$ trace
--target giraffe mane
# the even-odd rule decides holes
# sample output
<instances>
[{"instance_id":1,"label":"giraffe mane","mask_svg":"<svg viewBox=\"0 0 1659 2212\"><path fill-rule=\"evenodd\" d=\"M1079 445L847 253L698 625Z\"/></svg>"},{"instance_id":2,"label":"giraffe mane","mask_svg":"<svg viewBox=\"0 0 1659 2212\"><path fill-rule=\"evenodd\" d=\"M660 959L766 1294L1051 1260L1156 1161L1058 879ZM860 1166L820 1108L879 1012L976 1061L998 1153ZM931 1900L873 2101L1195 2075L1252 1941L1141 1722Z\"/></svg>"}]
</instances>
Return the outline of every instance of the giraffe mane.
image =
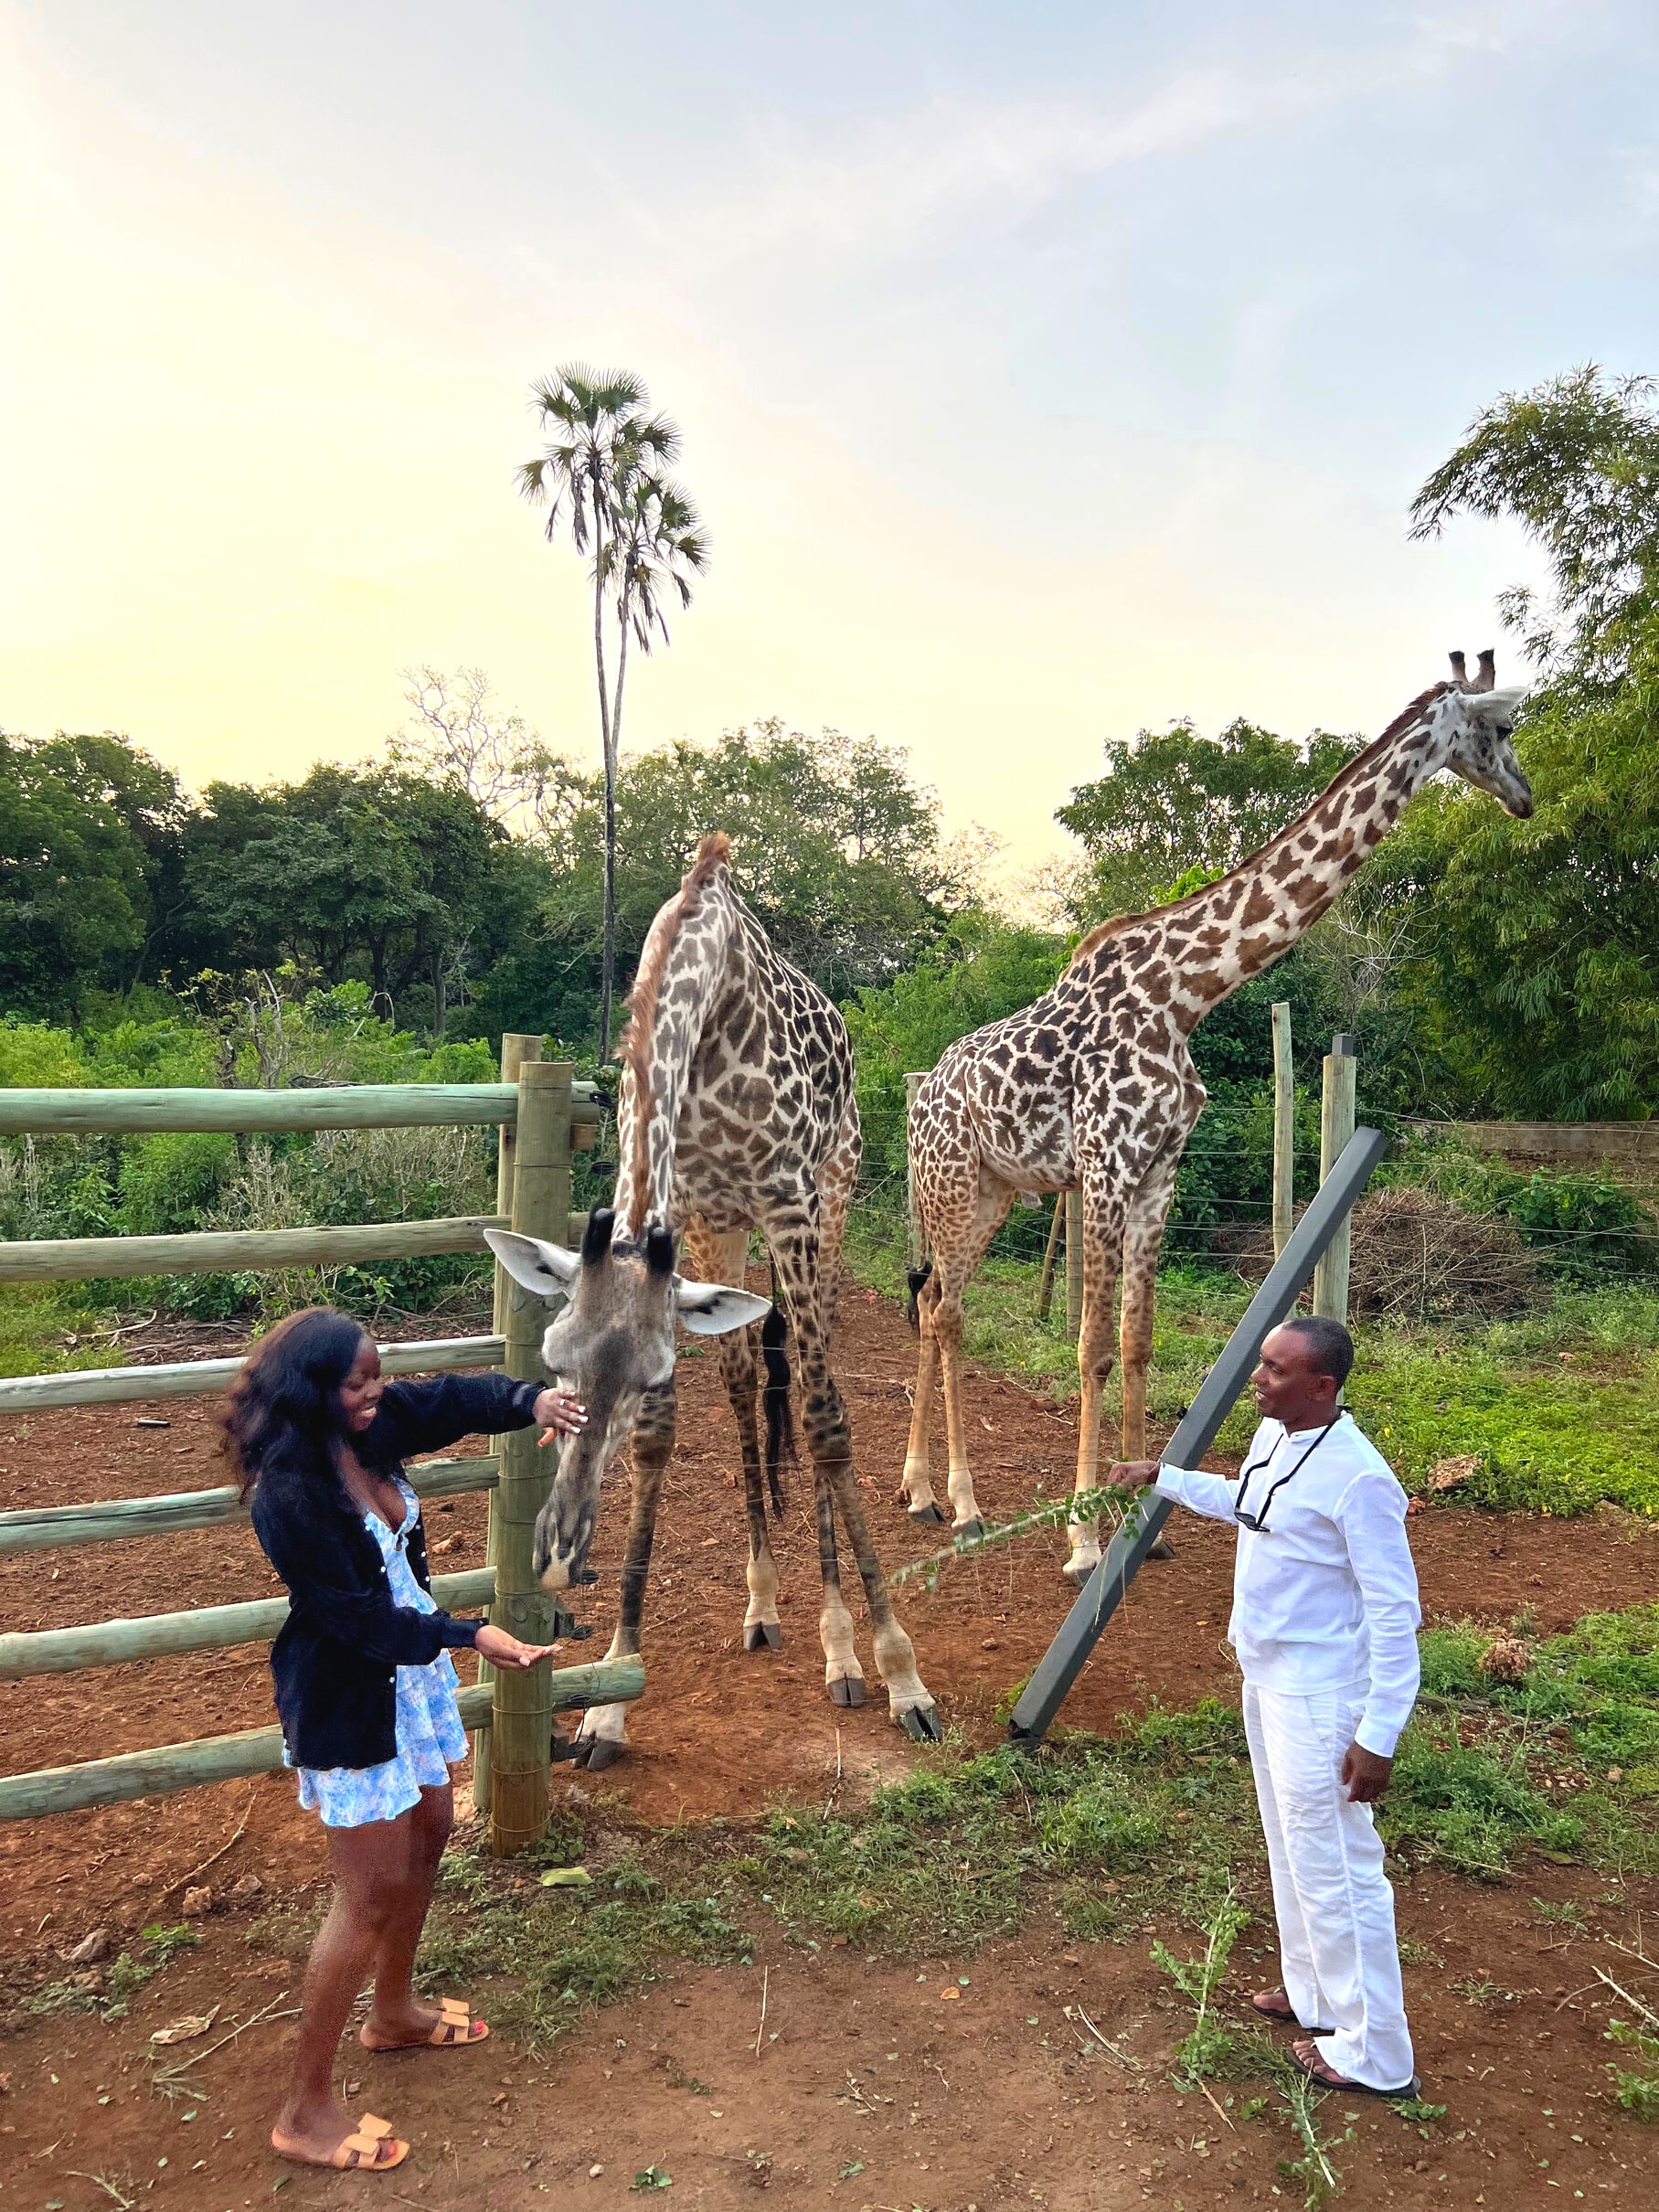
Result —
<instances>
[{"instance_id":1,"label":"giraffe mane","mask_svg":"<svg viewBox=\"0 0 1659 2212\"><path fill-rule=\"evenodd\" d=\"M1080 965L1103 944L1141 921L1163 918L1203 898L1257 866L1263 857L1301 829L1308 818L1327 801L1369 771L1383 750L1420 719L1433 701L1455 686L1442 680L1420 694L1392 722L1342 768L1314 801L1253 853L1211 883L1155 909L1116 916L1098 924L1080 940L1063 973L1069 973Z\"/></svg>"},{"instance_id":2,"label":"giraffe mane","mask_svg":"<svg viewBox=\"0 0 1659 2212\"><path fill-rule=\"evenodd\" d=\"M634 1080L636 1103L627 1169L630 1179L629 1232L636 1237L643 1232L649 1178L649 1130L654 1106L652 1058L658 999L668 960L685 919L699 905L701 894L729 858L732 839L724 832L706 835L673 902L663 909L652 925L629 995L630 1020L619 1049L619 1058Z\"/></svg>"}]
</instances>

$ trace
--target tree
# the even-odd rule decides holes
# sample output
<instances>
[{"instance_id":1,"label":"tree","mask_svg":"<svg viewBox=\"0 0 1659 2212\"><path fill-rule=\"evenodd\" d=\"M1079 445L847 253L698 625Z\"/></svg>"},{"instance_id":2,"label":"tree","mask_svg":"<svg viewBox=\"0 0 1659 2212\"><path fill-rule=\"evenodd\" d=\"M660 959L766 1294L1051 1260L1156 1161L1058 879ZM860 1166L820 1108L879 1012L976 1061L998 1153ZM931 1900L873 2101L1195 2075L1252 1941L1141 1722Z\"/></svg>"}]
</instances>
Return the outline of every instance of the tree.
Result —
<instances>
[{"instance_id":1,"label":"tree","mask_svg":"<svg viewBox=\"0 0 1659 2212\"><path fill-rule=\"evenodd\" d=\"M1195 867L1224 871L1236 865L1311 803L1358 747L1358 740L1316 731L1301 746L1239 718L1214 739L1200 737L1189 722L1106 744L1107 771L1099 781L1078 787L1055 817L1084 843L1088 868L1074 899L1079 923L1149 906L1159 891Z\"/></svg>"},{"instance_id":2,"label":"tree","mask_svg":"<svg viewBox=\"0 0 1659 2212\"><path fill-rule=\"evenodd\" d=\"M433 783L457 782L494 820L522 829L535 825L544 793L559 763L517 711L504 712L494 704L492 681L482 668L462 666L451 676L424 665L401 671L409 714L403 728L388 739L388 757L393 766L418 774Z\"/></svg>"},{"instance_id":3,"label":"tree","mask_svg":"<svg viewBox=\"0 0 1659 2212\"><path fill-rule=\"evenodd\" d=\"M41 741L0 734L0 1004L11 1010L58 1018L78 1013L90 988L126 989L141 964L157 899L172 863L184 805L173 773L120 737L59 734Z\"/></svg>"},{"instance_id":4,"label":"tree","mask_svg":"<svg viewBox=\"0 0 1659 2212\"><path fill-rule=\"evenodd\" d=\"M184 935L197 964L233 970L271 968L286 962L313 969L335 986L358 975L370 984L378 1010L389 1013L417 982L431 993L431 1032L443 1035L451 989L473 932L488 922L504 832L458 782L436 783L403 769L347 768L324 763L298 783L259 788L215 782L186 837L185 883L190 907Z\"/></svg>"},{"instance_id":5,"label":"tree","mask_svg":"<svg viewBox=\"0 0 1659 2212\"><path fill-rule=\"evenodd\" d=\"M654 913L675 888L702 835L719 828L732 835L739 887L780 950L835 998L894 976L941 934L950 910L964 903L961 877L939 847L936 801L910 782L899 757L871 739L854 740L832 731L812 739L772 721L731 732L707 748L682 739L628 762L618 787L617 810L622 863L616 891L616 933L623 956L638 952ZM602 941L602 897L594 857L602 791L596 781L567 788L567 808L548 840L552 882L546 910L552 937L591 960Z\"/></svg>"},{"instance_id":6,"label":"tree","mask_svg":"<svg viewBox=\"0 0 1659 2212\"><path fill-rule=\"evenodd\" d=\"M679 454L680 431L667 417L649 414L644 383L626 371L598 375L581 365L569 365L533 388L533 399L551 441L518 472L521 489L532 502L548 505L546 534L551 543L564 523L579 553L591 552L595 665L603 761L603 910L600 1031L601 1059L609 1058L615 963L616 798L623 689L630 637L648 653L656 634L667 639L665 602L671 590L687 606L692 579L707 564L707 540L687 495L664 473ZM618 637L614 696L608 687L604 622L609 601Z\"/></svg>"},{"instance_id":7,"label":"tree","mask_svg":"<svg viewBox=\"0 0 1659 2212\"><path fill-rule=\"evenodd\" d=\"M1517 742L1536 798L1532 819L1515 823L1458 787L1423 793L1380 858L1371 896L1419 900L1424 919L1413 989L1452 1097L1508 1112L1570 1117L1646 1117L1659 1100L1659 417L1649 378L1609 378L1592 366L1494 403L1419 494L1413 510L1419 535L1436 532L1460 513L1518 519L1550 558L1555 603L1541 609L1525 590L1505 594L1504 618L1545 661L1546 679L1526 707Z\"/></svg>"},{"instance_id":8,"label":"tree","mask_svg":"<svg viewBox=\"0 0 1659 2212\"><path fill-rule=\"evenodd\" d=\"M1616 684L1629 665L1628 654L1654 608L1659 579L1659 415L1654 379L1646 376L1610 377L1591 363L1521 394L1505 394L1477 416L1462 443L1420 488L1411 506L1413 537L1435 537L1459 514L1517 519L1549 557L1556 603L1540 608L1526 587L1512 587L1499 601L1504 619L1550 673Z\"/></svg>"}]
</instances>

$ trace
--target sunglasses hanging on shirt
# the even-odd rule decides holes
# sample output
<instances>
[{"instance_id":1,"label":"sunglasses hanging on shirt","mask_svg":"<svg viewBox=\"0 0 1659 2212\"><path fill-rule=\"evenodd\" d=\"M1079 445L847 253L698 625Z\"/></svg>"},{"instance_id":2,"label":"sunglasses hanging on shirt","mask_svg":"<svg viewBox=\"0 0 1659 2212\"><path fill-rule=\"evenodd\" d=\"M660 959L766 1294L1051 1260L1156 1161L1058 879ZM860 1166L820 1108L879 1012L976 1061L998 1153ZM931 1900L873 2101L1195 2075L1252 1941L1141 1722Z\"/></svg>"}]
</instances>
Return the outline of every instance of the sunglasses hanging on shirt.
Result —
<instances>
[{"instance_id":1,"label":"sunglasses hanging on shirt","mask_svg":"<svg viewBox=\"0 0 1659 2212\"><path fill-rule=\"evenodd\" d=\"M1241 1472L1235 1495L1234 1519L1238 1525L1254 1533L1263 1533L1269 1511L1275 1497L1302 1469L1343 1418L1346 1409L1342 1409L1318 1433L1288 1471L1271 1484L1258 1513L1243 1510L1242 1500L1247 1486L1253 1474L1271 1464L1274 1452L1270 1452L1265 1459L1248 1463Z\"/></svg>"}]
</instances>

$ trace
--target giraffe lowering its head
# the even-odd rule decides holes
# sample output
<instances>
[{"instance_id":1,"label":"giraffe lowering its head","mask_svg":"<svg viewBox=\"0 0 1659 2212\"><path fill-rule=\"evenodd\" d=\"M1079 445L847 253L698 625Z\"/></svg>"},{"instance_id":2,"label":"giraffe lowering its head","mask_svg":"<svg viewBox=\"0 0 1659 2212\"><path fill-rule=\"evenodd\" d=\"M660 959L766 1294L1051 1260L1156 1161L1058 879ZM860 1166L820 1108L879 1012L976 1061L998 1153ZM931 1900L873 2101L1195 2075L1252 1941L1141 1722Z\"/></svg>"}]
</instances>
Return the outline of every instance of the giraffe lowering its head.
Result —
<instances>
[{"instance_id":1,"label":"giraffe lowering its head","mask_svg":"<svg viewBox=\"0 0 1659 2212\"><path fill-rule=\"evenodd\" d=\"M1192 1029L1218 1003L1282 955L1330 906L1425 782L1442 770L1454 773L1524 820L1533 802L1512 740L1523 691L1496 688L1494 655L1485 651L1472 682L1462 654L1452 654L1453 679L1430 687L1351 761L1303 814L1220 880L1163 908L1107 921L1084 937L1057 984L1032 1005L952 1044L920 1088L909 1122L909 1156L919 1213L933 1263L920 1293L920 1361L901 1500L916 1518L942 1519L931 1486L930 1429L934 1382L942 1367L949 1453L949 1494L959 1530L978 1524L959 1393L962 1291L1018 1191L1082 1189L1084 1300L1079 1350L1083 1400L1076 1490L1092 1489L1099 1468L1101 1390L1111 1367L1111 1307L1121 1263L1124 1457L1145 1456L1145 1405L1156 1261L1182 1153L1207 1098L1186 1047ZM1101 1556L1095 1523L1073 1519L1068 1573L1082 1580Z\"/></svg>"},{"instance_id":2,"label":"giraffe lowering its head","mask_svg":"<svg viewBox=\"0 0 1659 2212\"><path fill-rule=\"evenodd\" d=\"M739 1425L750 1539L745 1649L773 1651L782 1643L756 1411L758 1318L774 1331L768 1302L728 1285L742 1282L751 1230L765 1237L800 1373L803 1434L813 1465L823 1592L820 1632L831 1698L847 1708L864 1703L864 1677L841 1585L836 1525L853 1548L874 1627L874 1655L895 1719L920 1739L939 1736L938 1716L888 1595L853 1473L849 1424L827 1360L842 1240L861 1153L849 1038L839 1013L810 980L780 957L732 885L726 836L707 837L679 891L652 921L633 985L619 1101L620 1162L615 1208L591 1217L580 1256L495 1231L489 1238L508 1271L528 1292L571 1301L548 1331L543 1359L581 1392L590 1409L588 1430L567 1442L536 1537L537 1566L549 1588L584 1579L604 1470L632 1435L632 1506L614 1656L636 1653L660 1490L675 1436L673 1323L720 1337L721 1369ZM624 1744L624 1706L590 1711L581 1728L590 1764L606 1764ZM675 1273L675 1241L682 1236L699 1281Z\"/></svg>"}]
</instances>

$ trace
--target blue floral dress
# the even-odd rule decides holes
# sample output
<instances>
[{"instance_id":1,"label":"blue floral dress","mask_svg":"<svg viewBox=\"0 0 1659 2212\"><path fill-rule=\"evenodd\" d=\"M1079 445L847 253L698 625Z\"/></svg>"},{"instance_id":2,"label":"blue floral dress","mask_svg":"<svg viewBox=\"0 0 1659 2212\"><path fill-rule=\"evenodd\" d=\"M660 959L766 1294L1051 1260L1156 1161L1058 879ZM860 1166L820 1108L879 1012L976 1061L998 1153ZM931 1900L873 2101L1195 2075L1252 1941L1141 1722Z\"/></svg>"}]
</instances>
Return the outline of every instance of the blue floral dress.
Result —
<instances>
[{"instance_id":1,"label":"blue floral dress","mask_svg":"<svg viewBox=\"0 0 1659 2212\"><path fill-rule=\"evenodd\" d=\"M465 1759L467 1744L456 1701L458 1677L447 1650L428 1664L396 1669L396 1756L368 1768L298 1769L300 1805L319 1811L324 1825L354 1827L399 1817L418 1803L421 1789L441 1786L450 1781L450 1766ZM362 1515L385 1560L391 1600L398 1605L428 1613L437 1611L435 1601L418 1581L406 1556L409 1537L420 1520L420 1504L409 1485L397 1480L406 1508L401 1527L395 1532L373 1511Z\"/></svg>"}]
</instances>

